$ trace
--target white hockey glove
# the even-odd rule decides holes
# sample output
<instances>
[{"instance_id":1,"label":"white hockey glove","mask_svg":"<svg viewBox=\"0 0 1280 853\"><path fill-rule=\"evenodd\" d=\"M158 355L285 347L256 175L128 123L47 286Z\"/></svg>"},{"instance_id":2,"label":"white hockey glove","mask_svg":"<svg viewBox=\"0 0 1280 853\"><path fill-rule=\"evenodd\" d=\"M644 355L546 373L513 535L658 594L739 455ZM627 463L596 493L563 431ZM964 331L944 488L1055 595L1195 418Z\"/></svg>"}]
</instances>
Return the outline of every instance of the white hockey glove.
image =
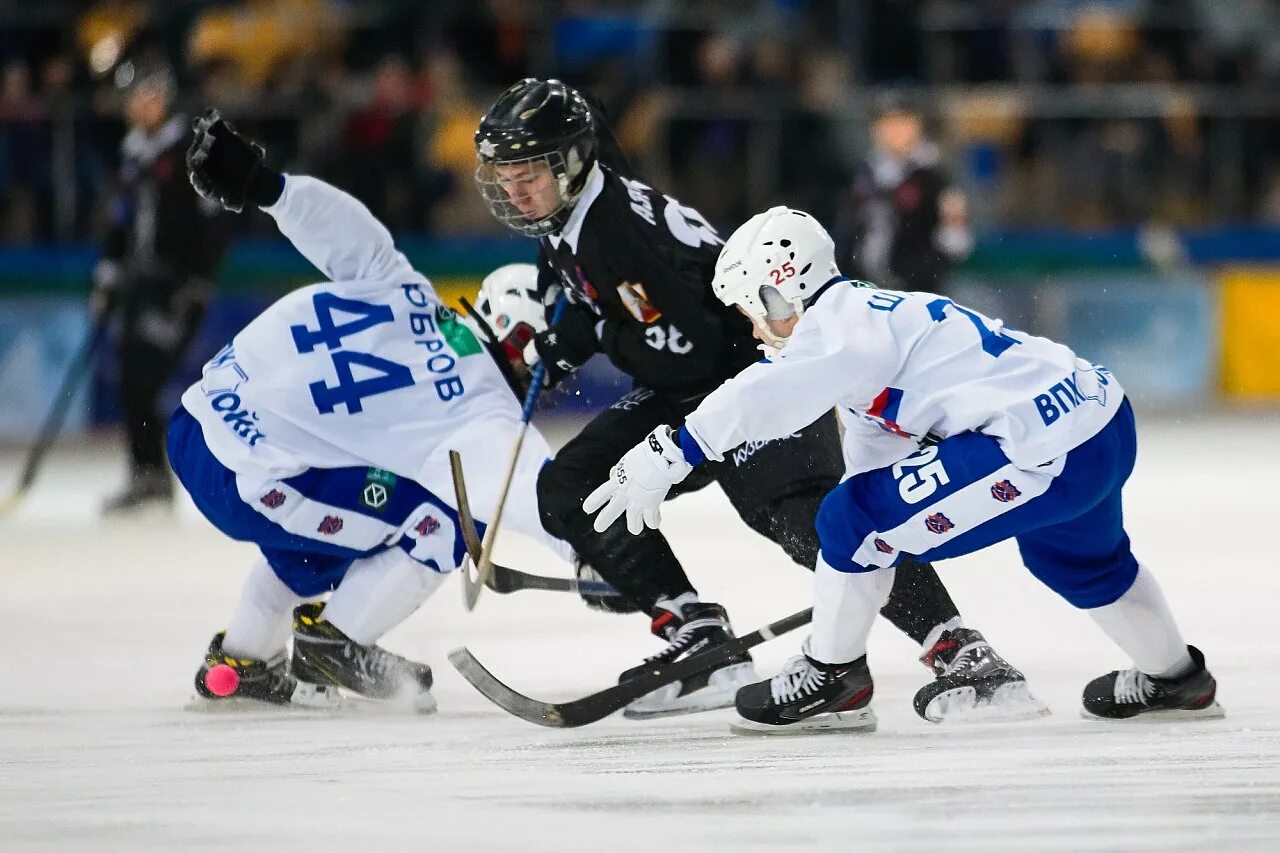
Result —
<instances>
[{"instance_id":1,"label":"white hockey glove","mask_svg":"<svg viewBox=\"0 0 1280 853\"><path fill-rule=\"evenodd\" d=\"M683 480L693 468L685 459L681 448L674 442L670 427L661 425L624 455L610 471L609 479L593 491L583 502L583 510L590 514L603 507L593 525L596 532L603 532L625 512L628 530L634 535L641 533L645 526L656 529L660 522L660 506L673 486Z\"/></svg>"}]
</instances>

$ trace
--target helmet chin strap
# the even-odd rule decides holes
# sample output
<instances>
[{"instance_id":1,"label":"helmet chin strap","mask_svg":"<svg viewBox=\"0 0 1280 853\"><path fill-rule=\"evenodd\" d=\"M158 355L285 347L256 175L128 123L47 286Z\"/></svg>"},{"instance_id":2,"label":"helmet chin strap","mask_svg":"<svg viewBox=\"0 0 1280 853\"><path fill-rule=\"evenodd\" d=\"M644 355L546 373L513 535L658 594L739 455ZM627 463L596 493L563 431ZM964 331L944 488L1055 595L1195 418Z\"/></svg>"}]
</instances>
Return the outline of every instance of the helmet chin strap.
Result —
<instances>
[{"instance_id":1,"label":"helmet chin strap","mask_svg":"<svg viewBox=\"0 0 1280 853\"><path fill-rule=\"evenodd\" d=\"M791 336L779 336L773 333L768 324L768 315L764 317L752 317L752 323L763 338L758 345L758 349L768 357L775 357L788 342ZM798 319L804 312L804 305L798 305L793 313L786 315L789 317L793 316ZM773 319L787 319L785 317Z\"/></svg>"}]
</instances>

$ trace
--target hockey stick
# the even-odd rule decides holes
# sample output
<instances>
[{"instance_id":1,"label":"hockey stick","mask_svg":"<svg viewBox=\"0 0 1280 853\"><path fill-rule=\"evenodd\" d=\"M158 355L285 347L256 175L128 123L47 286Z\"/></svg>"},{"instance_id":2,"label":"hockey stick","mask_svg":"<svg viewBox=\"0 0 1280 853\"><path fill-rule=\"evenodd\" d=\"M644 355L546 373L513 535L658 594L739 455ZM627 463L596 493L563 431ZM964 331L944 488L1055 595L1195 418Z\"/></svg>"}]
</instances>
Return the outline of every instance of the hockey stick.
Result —
<instances>
[{"instance_id":1,"label":"hockey stick","mask_svg":"<svg viewBox=\"0 0 1280 853\"><path fill-rule=\"evenodd\" d=\"M94 312L92 319L93 325L86 335L65 376L26 460L18 486L0 504L0 518L13 512L25 497L33 484L44 457L51 448L60 433L76 390L108 328L112 305L108 300L102 308Z\"/></svg>"},{"instance_id":2,"label":"hockey stick","mask_svg":"<svg viewBox=\"0 0 1280 853\"><path fill-rule=\"evenodd\" d=\"M606 582L582 581L549 577L527 573L498 564L494 564L486 585L497 593L507 594L525 589L582 593L594 595L617 595L616 590ZM450 450L450 461L462 535L467 551L467 556L474 564L478 564L481 547L481 543L474 518L471 514L460 453Z\"/></svg>"},{"instance_id":3,"label":"hockey stick","mask_svg":"<svg viewBox=\"0 0 1280 853\"><path fill-rule=\"evenodd\" d=\"M521 450L546 376L546 365L540 361L533 369L530 385L523 404L520 429L511 452L506 474L491 521L486 529L474 579L464 562L462 569L464 607L469 611L474 610L478 598L493 570L492 553ZM554 325L560 320L567 304L567 299L562 292L557 302L549 325Z\"/></svg>"},{"instance_id":4,"label":"hockey stick","mask_svg":"<svg viewBox=\"0 0 1280 853\"><path fill-rule=\"evenodd\" d=\"M448 658L457 671L484 696L507 712L529 722L548 727L575 728L598 721L662 686L703 672L762 643L809 623L813 615L810 608L771 623L747 635L729 641L665 667L652 669L609 688L578 699L560 703L542 702L516 692L493 676L465 646L448 653Z\"/></svg>"},{"instance_id":5,"label":"hockey stick","mask_svg":"<svg viewBox=\"0 0 1280 853\"><path fill-rule=\"evenodd\" d=\"M568 579L537 575L510 568L495 563L486 585L496 593L507 594L522 590L537 590L561 592L570 592L595 596L617 596L617 590L611 585L605 582Z\"/></svg>"}]
</instances>

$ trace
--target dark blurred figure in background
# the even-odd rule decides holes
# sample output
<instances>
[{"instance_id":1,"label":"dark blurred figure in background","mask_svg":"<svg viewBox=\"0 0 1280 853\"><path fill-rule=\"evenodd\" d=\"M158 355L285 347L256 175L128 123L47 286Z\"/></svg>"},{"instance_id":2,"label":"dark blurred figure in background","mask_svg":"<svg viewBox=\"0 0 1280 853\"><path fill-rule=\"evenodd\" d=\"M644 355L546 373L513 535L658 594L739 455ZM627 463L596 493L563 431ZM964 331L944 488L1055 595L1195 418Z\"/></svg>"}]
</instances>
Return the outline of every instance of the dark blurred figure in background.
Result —
<instances>
[{"instance_id":1,"label":"dark blurred figure in background","mask_svg":"<svg viewBox=\"0 0 1280 853\"><path fill-rule=\"evenodd\" d=\"M219 208L198 198L185 178L184 155L189 135L188 118L172 112L173 78L168 68L160 64L142 65L126 61L117 69L117 83L124 91L124 111L129 130L121 144L121 169L101 258L94 268L95 310L114 303L121 310L121 328L117 354L120 388L130 463L129 478L123 491L105 503L104 515L122 514L154 504L168 505L173 497L162 448L166 422L157 410L158 396L189 345L204 314L215 272L228 241L224 222L215 217Z\"/></svg>"},{"instance_id":2,"label":"dark blurred figure in background","mask_svg":"<svg viewBox=\"0 0 1280 853\"><path fill-rule=\"evenodd\" d=\"M873 148L866 162L859 166L841 204L832 234L837 246L837 262L853 277L871 281L884 288L944 293L951 267L971 254L974 241L968 222L966 201L961 191L952 186L942 166L939 147L925 136L922 115L915 105L897 96L886 99L878 105L872 130Z\"/></svg>"}]
</instances>

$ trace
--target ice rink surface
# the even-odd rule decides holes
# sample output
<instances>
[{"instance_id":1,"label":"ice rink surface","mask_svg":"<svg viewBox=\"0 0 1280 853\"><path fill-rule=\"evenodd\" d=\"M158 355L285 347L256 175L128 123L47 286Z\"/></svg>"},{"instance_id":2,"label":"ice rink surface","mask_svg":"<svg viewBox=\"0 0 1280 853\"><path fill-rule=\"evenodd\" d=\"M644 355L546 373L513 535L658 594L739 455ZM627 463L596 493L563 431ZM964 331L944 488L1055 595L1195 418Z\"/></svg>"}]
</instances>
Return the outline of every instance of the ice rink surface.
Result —
<instances>
[{"instance_id":1,"label":"ice rink surface","mask_svg":"<svg viewBox=\"0 0 1280 853\"><path fill-rule=\"evenodd\" d=\"M614 717L580 730L547 730L508 716L475 693L445 662L446 651L465 642L498 677L537 698L568 698L608 686L620 670L659 648L642 617L590 613L572 596L551 593L485 594L474 614L464 614L454 579L384 644L435 666L440 713L432 717L368 713L328 716L312 713L199 714L183 710L205 645L229 616L252 551L221 538L186 506L169 521L101 524L95 507L120 480L118 459L99 446L61 451L20 513L0 523L0 847L9 850L625 850L1280 850L1280 692L1276 632L1280 571L1274 545L1280 524L1280 421L1274 413L1238 412L1199 420L1141 422L1140 459L1127 495L1127 524L1138 554L1157 574L1189 640L1205 650L1227 715L1223 721L1170 725L1091 723L1078 718L1079 690L1089 678L1126 663L1089 620L1033 581L1008 545L939 566L965 617L1026 673L1055 714L1037 722L944 728L924 723L910 709L911 694L929 678L912 644L881 621L870 650L880 728L876 734L747 739L728 734L729 710L641 723ZM668 504L664 526L705 598L724 602L741 633L808 605L808 575L739 523L720 494L710 491ZM553 558L508 536L498 557L527 570L567 574ZM759 648L757 668L768 675L800 646L803 630ZM0 492L15 482L22 455L0 453Z\"/></svg>"}]
</instances>

